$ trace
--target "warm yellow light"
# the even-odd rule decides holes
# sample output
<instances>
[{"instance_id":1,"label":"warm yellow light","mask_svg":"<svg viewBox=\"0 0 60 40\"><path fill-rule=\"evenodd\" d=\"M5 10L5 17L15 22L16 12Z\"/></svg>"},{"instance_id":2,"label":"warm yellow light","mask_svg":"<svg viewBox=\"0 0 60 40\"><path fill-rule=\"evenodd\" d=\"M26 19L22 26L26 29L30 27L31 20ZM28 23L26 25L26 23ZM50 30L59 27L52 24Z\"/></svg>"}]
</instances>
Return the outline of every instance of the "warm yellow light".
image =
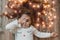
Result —
<instances>
[{"instance_id":1,"label":"warm yellow light","mask_svg":"<svg viewBox=\"0 0 60 40\"><path fill-rule=\"evenodd\" d=\"M49 0L44 0L45 3L49 2L47 1Z\"/></svg>"},{"instance_id":2,"label":"warm yellow light","mask_svg":"<svg viewBox=\"0 0 60 40\"><path fill-rule=\"evenodd\" d=\"M42 22L43 29L44 28L46 27L45 22Z\"/></svg>"},{"instance_id":3,"label":"warm yellow light","mask_svg":"<svg viewBox=\"0 0 60 40\"><path fill-rule=\"evenodd\" d=\"M16 9L14 12L17 13Z\"/></svg>"},{"instance_id":4,"label":"warm yellow light","mask_svg":"<svg viewBox=\"0 0 60 40\"><path fill-rule=\"evenodd\" d=\"M53 26L51 25L50 23L49 28Z\"/></svg>"},{"instance_id":5,"label":"warm yellow light","mask_svg":"<svg viewBox=\"0 0 60 40\"><path fill-rule=\"evenodd\" d=\"M10 18L13 18L11 15Z\"/></svg>"},{"instance_id":6,"label":"warm yellow light","mask_svg":"<svg viewBox=\"0 0 60 40\"><path fill-rule=\"evenodd\" d=\"M49 19L52 17L48 16Z\"/></svg>"},{"instance_id":7,"label":"warm yellow light","mask_svg":"<svg viewBox=\"0 0 60 40\"><path fill-rule=\"evenodd\" d=\"M52 18L52 17L48 16L48 18L51 22Z\"/></svg>"},{"instance_id":8,"label":"warm yellow light","mask_svg":"<svg viewBox=\"0 0 60 40\"><path fill-rule=\"evenodd\" d=\"M14 3L17 3L17 1L14 1Z\"/></svg>"},{"instance_id":9,"label":"warm yellow light","mask_svg":"<svg viewBox=\"0 0 60 40\"><path fill-rule=\"evenodd\" d=\"M44 8L50 8L52 6L48 4L49 5L43 5Z\"/></svg>"},{"instance_id":10,"label":"warm yellow light","mask_svg":"<svg viewBox=\"0 0 60 40\"><path fill-rule=\"evenodd\" d=\"M45 24L43 21L42 24Z\"/></svg>"},{"instance_id":11,"label":"warm yellow light","mask_svg":"<svg viewBox=\"0 0 60 40\"><path fill-rule=\"evenodd\" d=\"M47 16L47 13L45 13L45 16Z\"/></svg>"},{"instance_id":12,"label":"warm yellow light","mask_svg":"<svg viewBox=\"0 0 60 40\"><path fill-rule=\"evenodd\" d=\"M33 8L37 7L35 6L37 5L32 5Z\"/></svg>"},{"instance_id":13,"label":"warm yellow light","mask_svg":"<svg viewBox=\"0 0 60 40\"><path fill-rule=\"evenodd\" d=\"M56 16L54 16L54 19L56 19Z\"/></svg>"},{"instance_id":14,"label":"warm yellow light","mask_svg":"<svg viewBox=\"0 0 60 40\"><path fill-rule=\"evenodd\" d=\"M52 8L53 11L56 11L55 8Z\"/></svg>"},{"instance_id":15,"label":"warm yellow light","mask_svg":"<svg viewBox=\"0 0 60 40\"><path fill-rule=\"evenodd\" d=\"M29 0L18 0L20 3L27 2Z\"/></svg>"},{"instance_id":16,"label":"warm yellow light","mask_svg":"<svg viewBox=\"0 0 60 40\"><path fill-rule=\"evenodd\" d=\"M7 0L10 1L12 0Z\"/></svg>"},{"instance_id":17,"label":"warm yellow light","mask_svg":"<svg viewBox=\"0 0 60 40\"><path fill-rule=\"evenodd\" d=\"M29 5L32 5L31 1L30 3L29 1Z\"/></svg>"},{"instance_id":18,"label":"warm yellow light","mask_svg":"<svg viewBox=\"0 0 60 40\"><path fill-rule=\"evenodd\" d=\"M12 8L13 8L13 6L9 6Z\"/></svg>"},{"instance_id":19,"label":"warm yellow light","mask_svg":"<svg viewBox=\"0 0 60 40\"><path fill-rule=\"evenodd\" d=\"M39 17L41 14L40 12L37 13Z\"/></svg>"},{"instance_id":20,"label":"warm yellow light","mask_svg":"<svg viewBox=\"0 0 60 40\"><path fill-rule=\"evenodd\" d=\"M23 1L18 1L21 3L23 3Z\"/></svg>"},{"instance_id":21,"label":"warm yellow light","mask_svg":"<svg viewBox=\"0 0 60 40\"><path fill-rule=\"evenodd\" d=\"M10 6L12 8L16 5L14 4Z\"/></svg>"},{"instance_id":22,"label":"warm yellow light","mask_svg":"<svg viewBox=\"0 0 60 40\"><path fill-rule=\"evenodd\" d=\"M42 7L47 8L47 6L45 5Z\"/></svg>"},{"instance_id":23,"label":"warm yellow light","mask_svg":"<svg viewBox=\"0 0 60 40\"><path fill-rule=\"evenodd\" d=\"M36 26L40 26L39 22L38 24L37 22Z\"/></svg>"},{"instance_id":24,"label":"warm yellow light","mask_svg":"<svg viewBox=\"0 0 60 40\"><path fill-rule=\"evenodd\" d=\"M40 5L37 5L37 8L40 8Z\"/></svg>"},{"instance_id":25,"label":"warm yellow light","mask_svg":"<svg viewBox=\"0 0 60 40\"><path fill-rule=\"evenodd\" d=\"M51 6L52 5L48 5L46 6L50 8Z\"/></svg>"},{"instance_id":26,"label":"warm yellow light","mask_svg":"<svg viewBox=\"0 0 60 40\"><path fill-rule=\"evenodd\" d=\"M47 16L47 15L46 11L43 10L44 15Z\"/></svg>"},{"instance_id":27,"label":"warm yellow light","mask_svg":"<svg viewBox=\"0 0 60 40\"><path fill-rule=\"evenodd\" d=\"M13 8L13 6L10 7Z\"/></svg>"},{"instance_id":28,"label":"warm yellow light","mask_svg":"<svg viewBox=\"0 0 60 40\"><path fill-rule=\"evenodd\" d=\"M52 1L53 4L55 4L55 1Z\"/></svg>"},{"instance_id":29,"label":"warm yellow light","mask_svg":"<svg viewBox=\"0 0 60 40\"><path fill-rule=\"evenodd\" d=\"M7 15L9 13L6 12L3 14Z\"/></svg>"},{"instance_id":30,"label":"warm yellow light","mask_svg":"<svg viewBox=\"0 0 60 40\"><path fill-rule=\"evenodd\" d=\"M53 24L53 22L50 23Z\"/></svg>"},{"instance_id":31,"label":"warm yellow light","mask_svg":"<svg viewBox=\"0 0 60 40\"><path fill-rule=\"evenodd\" d=\"M34 8L40 8L40 5L34 4L31 6Z\"/></svg>"}]
</instances>

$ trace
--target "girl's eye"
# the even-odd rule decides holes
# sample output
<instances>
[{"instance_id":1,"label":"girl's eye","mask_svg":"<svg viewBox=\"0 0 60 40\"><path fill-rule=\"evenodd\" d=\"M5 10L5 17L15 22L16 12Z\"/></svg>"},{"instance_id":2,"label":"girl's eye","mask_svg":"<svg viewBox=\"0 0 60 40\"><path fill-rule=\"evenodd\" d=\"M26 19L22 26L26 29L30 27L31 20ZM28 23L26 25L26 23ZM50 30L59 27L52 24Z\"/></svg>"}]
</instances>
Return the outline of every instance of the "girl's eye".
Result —
<instances>
[{"instance_id":1,"label":"girl's eye","mask_svg":"<svg viewBox=\"0 0 60 40\"><path fill-rule=\"evenodd\" d=\"M29 22L29 19L27 19L26 22Z\"/></svg>"},{"instance_id":2,"label":"girl's eye","mask_svg":"<svg viewBox=\"0 0 60 40\"><path fill-rule=\"evenodd\" d=\"M25 19L24 17L23 19Z\"/></svg>"}]
</instances>

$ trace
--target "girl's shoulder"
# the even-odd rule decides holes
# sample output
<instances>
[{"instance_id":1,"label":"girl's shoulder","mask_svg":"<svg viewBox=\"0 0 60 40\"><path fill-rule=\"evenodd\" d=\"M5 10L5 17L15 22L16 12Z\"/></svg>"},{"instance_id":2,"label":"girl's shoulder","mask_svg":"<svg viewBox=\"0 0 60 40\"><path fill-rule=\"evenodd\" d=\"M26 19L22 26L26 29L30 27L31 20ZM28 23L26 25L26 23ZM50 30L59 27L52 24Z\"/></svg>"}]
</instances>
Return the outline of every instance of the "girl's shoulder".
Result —
<instances>
[{"instance_id":1,"label":"girl's shoulder","mask_svg":"<svg viewBox=\"0 0 60 40\"><path fill-rule=\"evenodd\" d=\"M18 22L17 18L16 20L14 20L10 23L18 23Z\"/></svg>"},{"instance_id":2,"label":"girl's shoulder","mask_svg":"<svg viewBox=\"0 0 60 40\"><path fill-rule=\"evenodd\" d=\"M29 27L34 30L35 27L32 25Z\"/></svg>"}]
</instances>

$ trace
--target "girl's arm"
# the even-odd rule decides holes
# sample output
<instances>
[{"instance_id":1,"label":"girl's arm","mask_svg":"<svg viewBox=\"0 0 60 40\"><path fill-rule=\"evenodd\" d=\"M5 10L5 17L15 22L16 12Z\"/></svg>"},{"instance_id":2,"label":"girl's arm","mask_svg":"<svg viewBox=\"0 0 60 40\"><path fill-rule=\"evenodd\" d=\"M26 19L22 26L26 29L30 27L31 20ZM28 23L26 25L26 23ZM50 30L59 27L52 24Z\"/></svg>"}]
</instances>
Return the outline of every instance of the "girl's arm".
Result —
<instances>
[{"instance_id":1,"label":"girl's arm","mask_svg":"<svg viewBox=\"0 0 60 40\"><path fill-rule=\"evenodd\" d=\"M52 36L51 33L47 33L38 31L37 29L33 27L34 32L33 30L34 35L40 38L48 38Z\"/></svg>"},{"instance_id":2,"label":"girl's arm","mask_svg":"<svg viewBox=\"0 0 60 40\"><path fill-rule=\"evenodd\" d=\"M19 27L22 27L19 25L18 27L18 21L16 20L14 21L10 22L12 23L7 24L5 28L6 28L6 30L10 31L14 30Z\"/></svg>"}]
</instances>

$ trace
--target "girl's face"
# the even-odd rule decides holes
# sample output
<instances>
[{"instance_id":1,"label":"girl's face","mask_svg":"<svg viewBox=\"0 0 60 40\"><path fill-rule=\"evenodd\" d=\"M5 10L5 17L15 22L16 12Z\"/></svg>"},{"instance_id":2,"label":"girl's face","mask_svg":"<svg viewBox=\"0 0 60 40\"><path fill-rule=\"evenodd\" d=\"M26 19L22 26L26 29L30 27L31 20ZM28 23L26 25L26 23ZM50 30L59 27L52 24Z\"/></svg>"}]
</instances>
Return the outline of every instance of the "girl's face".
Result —
<instances>
[{"instance_id":1,"label":"girl's face","mask_svg":"<svg viewBox=\"0 0 60 40\"><path fill-rule=\"evenodd\" d=\"M20 19L19 17L19 21L21 24L21 26L25 28L30 26L31 22L31 20L29 16L25 14L24 13L21 17Z\"/></svg>"}]
</instances>

